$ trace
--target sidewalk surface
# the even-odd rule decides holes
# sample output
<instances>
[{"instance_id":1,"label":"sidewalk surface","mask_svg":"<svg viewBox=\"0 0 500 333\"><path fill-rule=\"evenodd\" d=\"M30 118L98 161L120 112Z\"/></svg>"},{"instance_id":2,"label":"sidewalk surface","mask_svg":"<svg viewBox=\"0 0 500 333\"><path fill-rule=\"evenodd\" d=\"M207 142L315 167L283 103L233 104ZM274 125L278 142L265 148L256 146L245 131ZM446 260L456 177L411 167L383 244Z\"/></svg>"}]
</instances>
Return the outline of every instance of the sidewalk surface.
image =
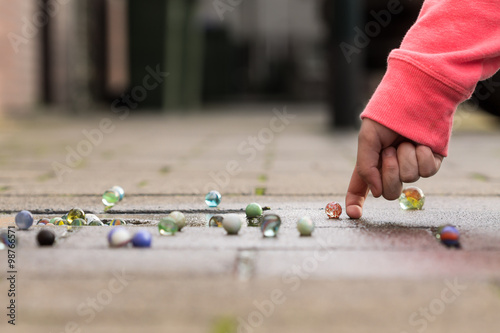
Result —
<instances>
[{"instance_id":1,"label":"sidewalk surface","mask_svg":"<svg viewBox=\"0 0 500 333\"><path fill-rule=\"evenodd\" d=\"M108 248L106 237L110 227L86 227L59 240L52 248L39 248L34 238L41 227L35 226L26 231L16 230L16 327L7 324L8 283L7 250L0 251L1 332L385 332L499 332L500 320L500 127L497 120L463 109L456 117L459 126L453 135L449 154L437 176L415 183L427 194L424 211L401 211L397 202L368 197L362 220L349 220L344 213L339 221L327 219L323 209L329 201L339 201L344 208L344 196L355 161L357 132L327 132L326 112L319 107L277 105L249 106L187 115L124 117L108 112L81 118L35 117L28 119L0 119L0 228L14 225L14 215L23 208L32 211L36 218L60 216L77 206L106 220L118 217L130 221L129 230L147 229L153 233L152 249ZM211 214L235 212L244 217L244 207L255 201L281 216L283 223L277 239L262 239L260 229L244 226L238 236L227 236L222 228L209 228L206 223ZM174 237L159 236L156 226L159 219L175 209L185 212L189 225ZM455 224L461 232L462 250L444 248L432 235L439 225ZM125 199L105 214L100 200L103 191L116 184L125 188ZM295 224L298 218L309 215L317 225L312 237L299 237ZM206 191L217 188L223 195L219 208L210 210L203 201ZM59 237L65 232L64 227L53 227Z\"/></svg>"}]
</instances>

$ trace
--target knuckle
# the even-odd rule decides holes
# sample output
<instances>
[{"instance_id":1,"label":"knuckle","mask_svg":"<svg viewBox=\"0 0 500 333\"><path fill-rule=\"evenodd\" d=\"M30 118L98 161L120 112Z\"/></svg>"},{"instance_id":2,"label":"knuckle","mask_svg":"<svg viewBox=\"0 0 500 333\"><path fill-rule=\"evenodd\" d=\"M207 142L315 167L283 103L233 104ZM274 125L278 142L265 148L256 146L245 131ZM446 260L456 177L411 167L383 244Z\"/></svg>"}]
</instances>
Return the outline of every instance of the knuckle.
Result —
<instances>
[{"instance_id":1,"label":"knuckle","mask_svg":"<svg viewBox=\"0 0 500 333\"><path fill-rule=\"evenodd\" d=\"M388 173L392 174L395 173L399 173L399 168L397 164L391 161L387 161L384 165L384 173Z\"/></svg>"},{"instance_id":2,"label":"knuckle","mask_svg":"<svg viewBox=\"0 0 500 333\"><path fill-rule=\"evenodd\" d=\"M369 172L367 168L359 167L357 169L358 176L359 175L363 180L367 178L369 174Z\"/></svg>"},{"instance_id":3,"label":"knuckle","mask_svg":"<svg viewBox=\"0 0 500 333\"><path fill-rule=\"evenodd\" d=\"M383 160L383 167L384 171L391 172L389 173L399 172L399 166L398 159L395 157L384 157Z\"/></svg>"},{"instance_id":4,"label":"knuckle","mask_svg":"<svg viewBox=\"0 0 500 333\"><path fill-rule=\"evenodd\" d=\"M398 156L400 156L402 158L413 158L416 154L416 150L414 145L408 142L402 142L398 147Z\"/></svg>"},{"instance_id":5,"label":"knuckle","mask_svg":"<svg viewBox=\"0 0 500 333\"><path fill-rule=\"evenodd\" d=\"M401 172L401 173L400 177L402 182L408 183L412 183L417 181L420 177L419 175L413 172Z\"/></svg>"},{"instance_id":6,"label":"knuckle","mask_svg":"<svg viewBox=\"0 0 500 333\"><path fill-rule=\"evenodd\" d=\"M366 180L370 179L376 175L377 171L378 170L372 167L364 167L358 166L357 169L358 174L361 178L362 179L366 181Z\"/></svg>"},{"instance_id":7,"label":"knuckle","mask_svg":"<svg viewBox=\"0 0 500 333\"><path fill-rule=\"evenodd\" d=\"M435 169L427 168L423 168L420 172L420 176L424 178L427 178L432 176L437 173L437 170Z\"/></svg>"}]
</instances>

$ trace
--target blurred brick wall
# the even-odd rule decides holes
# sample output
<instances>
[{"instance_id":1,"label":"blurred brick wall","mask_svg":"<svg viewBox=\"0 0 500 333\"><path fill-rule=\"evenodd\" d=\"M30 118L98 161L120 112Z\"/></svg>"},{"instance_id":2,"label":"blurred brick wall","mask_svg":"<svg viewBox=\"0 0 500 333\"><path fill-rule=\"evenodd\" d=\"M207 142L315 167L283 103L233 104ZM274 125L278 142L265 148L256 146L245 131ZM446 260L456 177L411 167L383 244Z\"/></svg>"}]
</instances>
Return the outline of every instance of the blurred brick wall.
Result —
<instances>
[{"instance_id":1,"label":"blurred brick wall","mask_svg":"<svg viewBox=\"0 0 500 333\"><path fill-rule=\"evenodd\" d=\"M41 12L41 7L38 6L36 0L0 0L0 112L10 111L21 112L27 112L33 105L39 101L40 89L40 79L41 57L40 46L41 30L35 26L35 29L31 29L27 35L27 22L33 22L34 14ZM17 44L11 40L21 41Z\"/></svg>"}]
</instances>

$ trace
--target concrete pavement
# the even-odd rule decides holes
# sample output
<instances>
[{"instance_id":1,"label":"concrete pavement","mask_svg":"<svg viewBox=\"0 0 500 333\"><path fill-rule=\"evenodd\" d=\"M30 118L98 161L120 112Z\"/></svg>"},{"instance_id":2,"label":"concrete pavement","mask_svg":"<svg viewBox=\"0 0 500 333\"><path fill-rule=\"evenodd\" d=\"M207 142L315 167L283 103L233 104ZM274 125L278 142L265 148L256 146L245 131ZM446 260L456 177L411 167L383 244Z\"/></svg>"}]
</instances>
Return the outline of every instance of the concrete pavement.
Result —
<instances>
[{"instance_id":1,"label":"concrete pavement","mask_svg":"<svg viewBox=\"0 0 500 333\"><path fill-rule=\"evenodd\" d=\"M139 330L178 332L445 332L496 331L500 322L500 172L500 131L493 119L464 110L458 115L463 124L454 133L449 156L437 176L417 182L427 195L424 211L402 212L397 203L369 197L362 220L349 220L344 213L339 221L327 220L322 209L331 200L342 202L356 156L356 132L327 133L325 113L316 107L273 105L222 110L214 113L183 116L131 116L123 120L107 112L83 119L44 117L5 120L0 135L0 226L13 225L14 213L24 208L35 212L36 218L58 216L76 205L105 219L116 217L128 219L131 232L145 227L154 234L152 249L109 249L105 240L109 227L88 227L61 239L51 248L37 248L35 238L39 227L17 232L17 324L15 328L2 319L0 327L9 331L74 332L135 332ZM278 239L262 239L258 228L244 227L238 236L226 236L222 229L207 227L207 219L212 213L239 212L250 202L258 202L282 216L283 223ZM171 210L186 212L189 226L173 237L161 237L156 231L156 222ZM454 223L462 232L462 250L443 248L432 236L439 224ZM101 192L117 183L126 190L125 200L105 214L100 203ZM317 228L311 238L299 237L294 222L303 215L312 216ZM207 189L214 187L224 195L219 209L209 209L202 200ZM7 257L3 250L0 290L4 310L8 304ZM65 230L57 226L56 233L61 236Z\"/></svg>"}]
</instances>

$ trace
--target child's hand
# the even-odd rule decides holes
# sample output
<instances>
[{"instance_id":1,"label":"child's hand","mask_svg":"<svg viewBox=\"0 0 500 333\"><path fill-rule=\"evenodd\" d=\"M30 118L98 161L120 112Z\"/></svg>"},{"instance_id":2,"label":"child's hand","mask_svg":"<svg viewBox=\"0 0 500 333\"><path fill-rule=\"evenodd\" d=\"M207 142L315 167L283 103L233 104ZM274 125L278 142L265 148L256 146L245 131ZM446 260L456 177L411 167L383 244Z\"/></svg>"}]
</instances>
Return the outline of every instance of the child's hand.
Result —
<instances>
[{"instance_id":1,"label":"child's hand","mask_svg":"<svg viewBox=\"0 0 500 333\"><path fill-rule=\"evenodd\" d=\"M362 214L362 206L370 189L374 197L382 196L389 200L397 199L402 191L402 182L415 182L421 177L429 177L437 173L442 162L443 156L433 153L429 147L420 145L410 142L399 134L372 120L365 118L362 123L358 139L357 163L353 172L346 197L346 213L352 218L360 218Z\"/></svg>"}]
</instances>

